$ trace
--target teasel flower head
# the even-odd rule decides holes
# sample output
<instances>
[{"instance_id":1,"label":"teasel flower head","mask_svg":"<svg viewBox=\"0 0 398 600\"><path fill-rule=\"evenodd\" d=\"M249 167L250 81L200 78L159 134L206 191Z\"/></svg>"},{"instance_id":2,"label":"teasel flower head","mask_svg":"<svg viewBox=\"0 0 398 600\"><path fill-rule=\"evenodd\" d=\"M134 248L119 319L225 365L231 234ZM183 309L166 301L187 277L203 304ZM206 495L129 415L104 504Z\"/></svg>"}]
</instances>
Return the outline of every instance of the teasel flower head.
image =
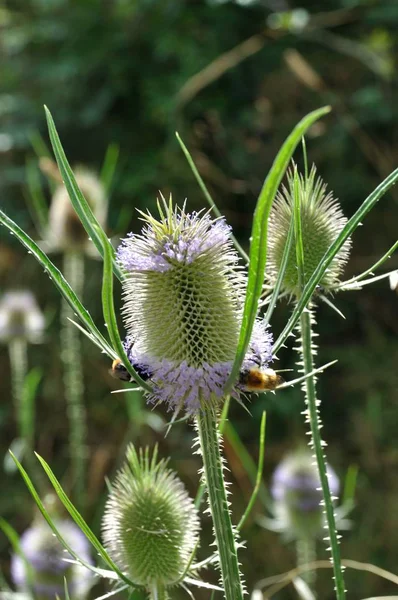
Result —
<instances>
[{"instance_id":1,"label":"teasel flower head","mask_svg":"<svg viewBox=\"0 0 398 600\"><path fill-rule=\"evenodd\" d=\"M288 537L296 539L314 539L322 534L324 519L321 485L315 459L308 450L300 450L284 458L274 472L271 485L271 492L274 502L273 511L277 528ZM336 498L339 492L339 481L333 469L328 465L327 470L329 485L332 496Z\"/></svg>"},{"instance_id":2,"label":"teasel flower head","mask_svg":"<svg viewBox=\"0 0 398 600\"><path fill-rule=\"evenodd\" d=\"M208 213L188 213L173 206L171 202L159 207L160 219L143 214L144 227L140 235L130 234L122 243L118 250L118 260L125 273L124 286L124 319L128 334L126 348L130 361L141 372L150 376L154 389L148 400L156 404L163 401L174 411L184 408L189 413L194 413L211 403L216 403L223 397L225 384L231 371L238 340L247 277L238 263L238 257L231 244L230 228L222 218L213 220ZM253 335L243 368L255 365L266 366L272 359L271 336L264 321L255 322ZM239 390L238 383L231 393L238 398Z\"/></svg>"},{"instance_id":3,"label":"teasel flower head","mask_svg":"<svg viewBox=\"0 0 398 600\"><path fill-rule=\"evenodd\" d=\"M61 179L55 163L48 159L42 159L40 163L41 170L58 183L52 198L49 212L47 236L45 242L50 250L63 252L67 251L92 252L93 246L89 241L88 236L71 202L67 191ZM101 226L105 227L107 212L107 197L104 187L96 175L85 167L80 166L75 169L74 174L78 185Z\"/></svg>"},{"instance_id":4,"label":"teasel flower head","mask_svg":"<svg viewBox=\"0 0 398 600\"><path fill-rule=\"evenodd\" d=\"M38 343L42 341L45 324L44 316L39 307L34 296L30 291L24 290L14 290L5 293L0 300L0 341L7 343L15 338L22 338L28 342L33 343Z\"/></svg>"},{"instance_id":5,"label":"teasel flower head","mask_svg":"<svg viewBox=\"0 0 398 600\"><path fill-rule=\"evenodd\" d=\"M331 192L327 192L326 185L318 175L314 165L307 177L298 173L297 168L294 164L288 176L288 185L282 187L275 200L270 214L268 234L268 248L266 274L266 280L269 285L275 284L280 268L294 209L294 198L297 193L300 199L300 209L304 261L305 281L309 279L325 254L345 226L347 220L343 215L340 205ZM334 286L338 284L349 255L351 243L348 239L336 255L319 283L324 292L333 291ZM281 291L295 297L300 295L299 277L297 265L295 240L293 238L284 277L282 282Z\"/></svg>"},{"instance_id":6,"label":"teasel flower head","mask_svg":"<svg viewBox=\"0 0 398 600\"><path fill-rule=\"evenodd\" d=\"M40 516L40 520L34 521L31 527L24 532L20 539L20 546L23 557L18 554L13 554L11 562L11 574L13 582L20 592L27 592L31 589L36 600L51 600L57 597L64 598L64 579L66 579L70 597L79 600L85 599L94 582L92 572L83 566L71 563L66 560L72 558L63 548L46 522ZM86 537L72 521L65 519L54 519L54 523L61 535L78 556L87 563L92 564L88 543Z\"/></svg>"},{"instance_id":7,"label":"teasel flower head","mask_svg":"<svg viewBox=\"0 0 398 600\"><path fill-rule=\"evenodd\" d=\"M105 545L110 555L119 568L126 573L133 583L149 590L155 587L167 587L177 584L187 569L193 552L198 542L199 530L198 512L182 483L173 471L167 468L167 461L163 460L157 461L157 448L151 457L148 449L140 450L139 455L131 445L127 450L126 463L117 476L106 504L103 522L103 537Z\"/></svg>"}]
</instances>

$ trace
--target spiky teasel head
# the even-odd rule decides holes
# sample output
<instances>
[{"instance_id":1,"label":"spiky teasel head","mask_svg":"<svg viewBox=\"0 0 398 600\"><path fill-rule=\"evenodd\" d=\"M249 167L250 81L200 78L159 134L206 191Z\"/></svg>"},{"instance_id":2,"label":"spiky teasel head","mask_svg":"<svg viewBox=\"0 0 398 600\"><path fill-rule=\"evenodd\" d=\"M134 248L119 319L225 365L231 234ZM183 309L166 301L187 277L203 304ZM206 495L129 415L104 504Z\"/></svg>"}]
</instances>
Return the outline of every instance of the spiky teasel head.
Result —
<instances>
[{"instance_id":1,"label":"spiky teasel head","mask_svg":"<svg viewBox=\"0 0 398 600\"><path fill-rule=\"evenodd\" d=\"M94 582L92 572L88 569L80 565L72 564L64 559L72 559L71 555L65 551L47 523L40 517L22 535L20 539L20 545L23 557L18 554L13 554L11 562L11 575L14 583L20 592L27 592L32 589L36 600L50 600L56 597L64 598L64 579L66 579L69 592L71 597L82 600L86 597ZM58 531L76 554L87 563L92 564L88 543L86 537L74 523L67 519L53 519Z\"/></svg>"},{"instance_id":2,"label":"spiky teasel head","mask_svg":"<svg viewBox=\"0 0 398 600\"><path fill-rule=\"evenodd\" d=\"M0 300L0 341L8 342L15 338L22 338L31 343L37 343L42 341L45 324L45 318L38 305L35 298L31 292L27 290L14 290L5 293Z\"/></svg>"},{"instance_id":3,"label":"spiky teasel head","mask_svg":"<svg viewBox=\"0 0 398 600\"><path fill-rule=\"evenodd\" d=\"M44 172L58 183L52 198L49 213L48 229L46 242L50 249L61 251L90 251L92 247L88 239L88 235L75 211L63 182L55 177L55 173L59 173L55 164L47 158L45 163L43 158L40 165ZM107 199L105 189L96 175L86 168L81 166L76 168L74 174L78 185L101 226L105 227L107 212ZM49 169L52 164L52 170Z\"/></svg>"},{"instance_id":4,"label":"spiky teasel head","mask_svg":"<svg viewBox=\"0 0 398 600\"><path fill-rule=\"evenodd\" d=\"M324 520L321 485L315 459L308 450L300 450L289 455L279 463L273 475L271 486L271 491L274 501L274 507L273 511L279 530L284 532L289 537L297 539L314 539L321 534ZM339 480L331 467L327 464L327 474L331 493L335 498L339 491Z\"/></svg>"},{"instance_id":5,"label":"spiky teasel head","mask_svg":"<svg viewBox=\"0 0 398 600\"><path fill-rule=\"evenodd\" d=\"M340 205L331 192L327 192L326 184L318 176L314 165L307 177L298 173L297 168L294 164L288 176L288 187L284 186L275 199L269 220L268 239L268 259L266 271L267 284L273 285L277 278L288 236L289 228L291 223L295 196L299 196L304 262L304 270L305 282L309 279L325 254L345 226L347 220L343 215ZM326 291L332 290L338 282L349 256L351 243L348 239L333 259L319 284ZM300 295L299 276L297 265L295 239L293 239L281 288L281 291L296 297Z\"/></svg>"},{"instance_id":6,"label":"spiky teasel head","mask_svg":"<svg viewBox=\"0 0 398 600\"><path fill-rule=\"evenodd\" d=\"M164 401L176 412L183 407L189 413L194 413L210 403L215 403L223 396L225 384L231 371L238 340L247 277L238 265L238 257L231 244L230 228L223 219L212 219L208 213L185 213L184 209L173 208L171 201L159 206L160 220L148 215L143 215L144 227L141 235L130 234L118 249L118 260L126 274L124 282L124 318L128 334L126 349L131 363L150 376L155 388L149 400L155 403ZM271 337L264 322L257 320L244 366L267 366L272 358ZM238 395L237 387L231 393Z\"/></svg>"},{"instance_id":7,"label":"spiky teasel head","mask_svg":"<svg viewBox=\"0 0 398 600\"><path fill-rule=\"evenodd\" d=\"M106 548L115 562L135 584L149 589L155 586L167 587L176 584L182 577L187 567L198 540L199 532L199 522L198 513L193 501L174 472L167 468L167 461L163 460L157 462L157 449L150 458L148 449L137 454L132 445L127 452L127 462L117 476L105 508L103 523L103 536Z\"/></svg>"}]
</instances>

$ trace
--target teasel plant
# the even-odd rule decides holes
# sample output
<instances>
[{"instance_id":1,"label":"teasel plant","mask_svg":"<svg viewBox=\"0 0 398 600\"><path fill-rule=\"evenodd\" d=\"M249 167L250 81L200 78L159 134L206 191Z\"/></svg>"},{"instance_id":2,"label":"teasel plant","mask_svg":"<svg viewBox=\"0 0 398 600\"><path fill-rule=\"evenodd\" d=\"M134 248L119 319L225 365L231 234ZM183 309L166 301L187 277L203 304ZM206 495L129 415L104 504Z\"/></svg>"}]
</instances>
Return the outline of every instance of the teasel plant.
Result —
<instances>
[{"instance_id":1,"label":"teasel plant","mask_svg":"<svg viewBox=\"0 0 398 600\"><path fill-rule=\"evenodd\" d=\"M270 484L270 494L272 499L269 503L267 513L257 516L257 523L265 529L279 533L283 542L294 542L296 547L296 564L299 569L309 568L299 577L295 578L295 584L304 588L308 585L314 594L316 583L316 570L310 566L315 565L318 557L317 544L324 534L325 516L321 503L322 499L322 490L317 465L309 449L302 446L290 452L279 462L274 471ZM347 517L354 505L354 498L357 470L355 466L349 467L345 480L343 494L341 490L340 481L332 467L327 463L327 477L332 494L336 499L339 495L342 500L339 505L335 504L337 530L349 529L351 524ZM255 585L255 590L261 590L274 583L274 579L270 577L262 580Z\"/></svg>"},{"instance_id":2,"label":"teasel plant","mask_svg":"<svg viewBox=\"0 0 398 600\"><path fill-rule=\"evenodd\" d=\"M59 170L73 205L88 235L104 259L102 301L108 339L100 331L66 279L52 263L42 249L1 211L0 222L21 241L47 271L63 297L69 302L80 322L76 325L110 358L120 360L125 370L153 403L165 402L172 412L172 421L181 413L195 423L198 433L198 449L203 461L203 473L214 529L221 579L220 584L227 600L240 600L244 594L237 551L239 542L232 523L225 482L219 435L220 412L229 396L238 398L241 391L239 376L242 368L255 364L266 367L293 331L334 258L366 215L398 179L398 169L385 179L369 196L342 229L308 278L300 281L300 296L280 336L273 342L268 328L270 309L262 319L258 313L264 286L264 273L267 260L267 236L269 216L275 196L295 149L310 126L331 109L325 107L311 113L299 122L282 146L264 182L254 214L247 275L238 265L238 251L233 248L229 228L223 219L210 217L210 213L189 213L167 201L159 202L159 218L143 213L144 227L142 234L127 237L116 255L113 247L81 191L65 155L50 113L46 110L50 135ZM132 583L92 536L46 464L41 460L63 502L76 522L82 526L99 552L119 579ZM118 330L113 299L113 275L123 284L125 303L123 313L128 335L123 344ZM143 306L143 298L151 299L158 308L157 293L170 305L162 308L162 335L154 339L154 319L159 322L159 316L153 308ZM173 325L183 336L183 355L176 345L165 343L169 331L174 339ZM338 600L344 597L340 564L335 561ZM25 471L19 466L37 503L42 504ZM212 305L208 303L199 284L200 280L215 299ZM216 334L227 337L228 348L223 338L213 339ZM134 284L138 286L136 298L131 294ZM314 371L307 369L304 378ZM210 325L204 322L205 313Z\"/></svg>"}]
</instances>

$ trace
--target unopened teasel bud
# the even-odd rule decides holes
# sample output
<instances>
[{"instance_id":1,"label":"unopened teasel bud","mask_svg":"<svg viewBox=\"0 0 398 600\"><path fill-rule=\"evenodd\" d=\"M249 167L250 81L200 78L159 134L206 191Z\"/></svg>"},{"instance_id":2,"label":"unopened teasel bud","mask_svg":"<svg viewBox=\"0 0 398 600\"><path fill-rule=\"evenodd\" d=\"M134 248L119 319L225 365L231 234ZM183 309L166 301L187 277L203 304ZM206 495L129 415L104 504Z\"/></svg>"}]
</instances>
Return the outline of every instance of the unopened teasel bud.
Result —
<instances>
[{"instance_id":1,"label":"unopened teasel bud","mask_svg":"<svg viewBox=\"0 0 398 600\"><path fill-rule=\"evenodd\" d=\"M198 540L199 524L198 514L193 501L174 472L168 469L166 460L156 461L156 451L151 458L148 450L137 454L132 445L127 452L127 462L117 476L105 508L103 523L103 536L106 548L114 561L136 585L145 586L148 590L153 586L168 586L177 583L185 571Z\"/></svg>"},{"instance_id":2,"label":"unopened teasel bud","mask_svg":"<svg viewBox=\"0 0 398 600\"><path fill-rule=\"evenodd\" d=\"M266 272L267 283L273 285L277 279L286 245L294 207L295 193L299 195L301 208L300 212L304 260L304 271L305 281L309 280L322 258L341 232L347 221L342 212L340 205L331 192L327 193L326 186L321 178L317 177L315 165L307 177L299 174L295 165L288 177L288 187L283 187L276 197L270 214L268 234L268 248ZM349 256L351 243L348 239L334 257L319 284L326 291L332 290L339 280ZM281 291L296 297L300 296L295 240L293 239L288 259L286 271L282 282Z\"/></svg>"}]
</instances>

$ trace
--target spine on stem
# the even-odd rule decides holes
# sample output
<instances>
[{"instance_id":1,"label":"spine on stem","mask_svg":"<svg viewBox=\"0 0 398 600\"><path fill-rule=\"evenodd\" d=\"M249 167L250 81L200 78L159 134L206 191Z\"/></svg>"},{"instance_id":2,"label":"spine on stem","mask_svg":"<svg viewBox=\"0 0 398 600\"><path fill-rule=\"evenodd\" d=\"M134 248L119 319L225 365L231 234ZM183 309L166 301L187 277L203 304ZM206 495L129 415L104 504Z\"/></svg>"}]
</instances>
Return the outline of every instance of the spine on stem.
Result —
<instances>
[{"instance_id":1,"label":"spine on stem","mask_svg":"<svg viewBox=\"0 0 398 600\"><path fill-rule=\"evenodd\" d=\"M324 539L329 543L334 574L336 596L337 600L345 600L345 587L339 547L339 536L336 529L336 523L332 496L330 492L325 456L323 450L326 443L322 440L320 431L322 426L319 410L320 401L316 396L316 379L313 374L305 380L304 384L306 408L305 413L306 421L310 426L310 432L311 439L309 444L314 453L317 464L322 490L324 511L327 523L324 528L329 532ZM310 374L314 369L314 358L315 348L312 341L314 319L311 309L306 309L302 314L300 319L301 343L299 350L302 357L304 374Z\"/></svg>"},{"instance_id":2,"label":"spine on stem","mask_svg":"<svg viewBox=\"0 0 398 600\"><path fill-rule=\"evenodd\" d=\"M212 517L219 556L220 567L226 600L241 600L243 596L242 584L238 560L235 535L231 520L223 472L223 461L220 450L220 444L216 408L207 408L199 413L196 418L201 453L203 460L203 470L208 496L210 510Z\"/></svg>"}]
</instances>

